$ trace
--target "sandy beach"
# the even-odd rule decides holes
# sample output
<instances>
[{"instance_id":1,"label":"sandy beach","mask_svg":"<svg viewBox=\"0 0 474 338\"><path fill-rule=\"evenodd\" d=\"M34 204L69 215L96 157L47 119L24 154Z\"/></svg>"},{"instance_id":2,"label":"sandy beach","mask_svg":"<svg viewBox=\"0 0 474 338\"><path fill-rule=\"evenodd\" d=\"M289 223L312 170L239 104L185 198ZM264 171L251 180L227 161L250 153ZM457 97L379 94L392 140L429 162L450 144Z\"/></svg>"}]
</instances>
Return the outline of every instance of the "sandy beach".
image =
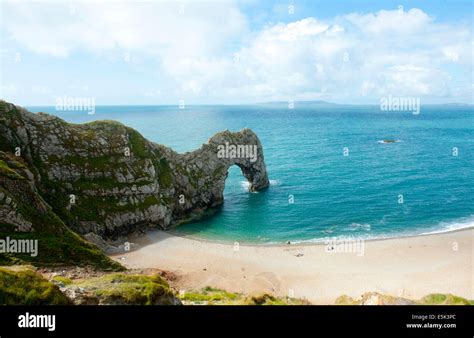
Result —
<instances>
[{"instance_id":1,"label":"sandy beach","mask_svg":"<svg viewBox=\"0 0 474 338\"><path fill-rule=\"evenodd\" d=\"M154 231L134 239L137 249L123 254L111 256L129 268L155 268L171 272L177 276L171 285L178 290L187 290L198 289L209 286L247 294L257 294L269 292L275 295L305 298L314 304L333 304L336 298L344 294L357 298L365 292L374 291L386 294L416 299L431 293L450 293L470 299L474 299L474 280L473 276L474 250L474 229L470 229L433 235L381 240L365 241L361 250L361 246L351 252L329 252L325 244L268 246L235 245L212 242L177 236L163 231Z\"/></svg>"}]
</instances>

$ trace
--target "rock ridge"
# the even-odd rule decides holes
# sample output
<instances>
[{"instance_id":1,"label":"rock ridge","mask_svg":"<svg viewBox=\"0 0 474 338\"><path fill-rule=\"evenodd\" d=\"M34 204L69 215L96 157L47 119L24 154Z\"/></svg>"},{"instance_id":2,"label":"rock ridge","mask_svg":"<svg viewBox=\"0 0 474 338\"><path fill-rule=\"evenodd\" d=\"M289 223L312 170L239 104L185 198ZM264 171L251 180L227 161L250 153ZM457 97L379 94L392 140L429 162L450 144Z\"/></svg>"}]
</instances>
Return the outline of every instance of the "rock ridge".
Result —
<instances>
[{"instance_id":1,"label":"rock ridge","mask_svg":"<svg viewBox=\"0 0 474 338\"><path fill-rule=\"evenodd\" d=\"M167 229L188 220L205 210L222 204L224 187L229 168L234 165L238 166L249 183L249 191L255 191L267 188L269 184L262 145L256 134L251 129L243 129L237 132L223 131L216 134L197 150L181 154L167 147L147 140L135 130L115 121L97 121L84 124L70 124L55 116L43 113L34 114L21 107L0 100L0 174L0 215L3 222L13 225L17 231L35 231L34 218L23 216L14 203L24 203L34 207L38 213L54 212L71 229L83 235L93 233L105 238L115 238L142 228L157 227Z\"/></svg>"}]
</instances>

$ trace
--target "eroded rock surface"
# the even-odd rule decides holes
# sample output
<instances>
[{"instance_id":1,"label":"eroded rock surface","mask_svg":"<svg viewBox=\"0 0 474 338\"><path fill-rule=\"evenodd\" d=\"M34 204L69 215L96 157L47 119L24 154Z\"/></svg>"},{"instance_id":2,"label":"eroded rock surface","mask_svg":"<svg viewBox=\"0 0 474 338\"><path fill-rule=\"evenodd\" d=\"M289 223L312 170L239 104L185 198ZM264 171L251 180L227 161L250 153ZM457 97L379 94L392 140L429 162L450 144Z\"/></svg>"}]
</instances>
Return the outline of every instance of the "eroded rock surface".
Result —
<instances>
[{"instance_id":1,"label":"eroded rock surface","mask_svg":"<svg viewBox=\"0 0 474 338\"><path fill-rule=\"evenodd\" d=\"M133 129L115 121L98 121L81 125L68 123L57 117L43 113L33 114L22 108L0 100L0 149L5 175L0 176L0 216L21 231L28 231L34 228L31 220L25 219L12 204L21 199L41 212L47 213L51 208L67 225L80 234L94 233L104 238L112 238L144 227L159 227L166 229L192 217L196 214L222 203L225 180L230 166L238 165L249 182L249 190L254 191L266 188L269 183L265 165L262 145L256 134L248 128L237 132L223 131L214 136L196 151L180 154L167 147L148 141ZM23 180L15 180L14 174L20 175Z\"/></svg>"}]
</instances>

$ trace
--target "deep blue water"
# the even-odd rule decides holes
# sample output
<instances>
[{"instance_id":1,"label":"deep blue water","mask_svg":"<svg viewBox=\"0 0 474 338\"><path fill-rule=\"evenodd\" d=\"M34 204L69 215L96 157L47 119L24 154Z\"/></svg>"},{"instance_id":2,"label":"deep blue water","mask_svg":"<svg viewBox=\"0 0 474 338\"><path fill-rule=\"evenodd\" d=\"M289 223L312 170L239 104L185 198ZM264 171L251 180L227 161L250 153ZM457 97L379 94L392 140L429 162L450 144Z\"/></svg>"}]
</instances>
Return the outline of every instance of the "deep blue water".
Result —
<instances>
[{"instance_id":1,"label":"deep blue water","mask_svg":"<svg viewBox=\"0 0 474 338\"><path fill-rule=\"evenodd\" d=\"M55 111L53 107L28 107L33 111L45 111L59 116L70 122L79 123L101 119L113 119L135 128L150 140L167 145L180 152L196 149L216 132L226 129L235 131L245 127L253 129L261 139L271 183L270 188L263 192L249 194L239 168L232 167L226 183L224 206L214 215L194 223L181 226L176 231L204 238L248 242L319 241L336 236L353 236L369 238L391 237L445 231L474 225L474 111L472 106L422 106L419 116L408 112L381 112L377 106L298 106L291 110L283 105L230 106L189 106L182 110L175 106L98 106L95 115L89 115L84 111ZM377 142L384 139L400 140L396 143L384 144ZM458 156L453 156L453 147L458 147ZM344 147L348 147L349 155L344 157ZM404 203L399 202L402 194Z\"/></svg>"}]
</instances>

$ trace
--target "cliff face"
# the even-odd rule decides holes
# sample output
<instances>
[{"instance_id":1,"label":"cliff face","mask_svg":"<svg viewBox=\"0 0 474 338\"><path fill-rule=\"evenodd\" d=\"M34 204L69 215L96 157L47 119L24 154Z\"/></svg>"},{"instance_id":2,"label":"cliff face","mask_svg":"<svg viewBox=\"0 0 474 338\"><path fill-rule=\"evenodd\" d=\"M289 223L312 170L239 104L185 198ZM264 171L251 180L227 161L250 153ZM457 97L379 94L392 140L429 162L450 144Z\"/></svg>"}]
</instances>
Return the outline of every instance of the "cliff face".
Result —
<instances>
[{"instance_id":1,"label":"cliff face","mask_svg":"<svg viewBox=\"0 0 474 338\"><path fill-rule=\"evenodd\" d=\"M1 152L0 175L0 216L3 223L8 223L20 231L33 231L36 224L30 217L26 217L11 204L20 201L41 213L53 212L72 229L81 234L94 233L106 238L124 234L143 227L155 227L168 228L190 218L195 213L222 204L225 179L230 166L238 165L249 182L252 191L265 188L269 185L264 159L262 146L257 136L249 128L237 132L224 131L213 136L209 141L196 151L180 154L167 147L147 141L135 130L113 121L99 121L81 125L69 124L57 117L41 113L33 114L12 104L0 100L0 148ZM21 175L25 180L13 180L14 175Z\"/></svg>"}]
</instances>

